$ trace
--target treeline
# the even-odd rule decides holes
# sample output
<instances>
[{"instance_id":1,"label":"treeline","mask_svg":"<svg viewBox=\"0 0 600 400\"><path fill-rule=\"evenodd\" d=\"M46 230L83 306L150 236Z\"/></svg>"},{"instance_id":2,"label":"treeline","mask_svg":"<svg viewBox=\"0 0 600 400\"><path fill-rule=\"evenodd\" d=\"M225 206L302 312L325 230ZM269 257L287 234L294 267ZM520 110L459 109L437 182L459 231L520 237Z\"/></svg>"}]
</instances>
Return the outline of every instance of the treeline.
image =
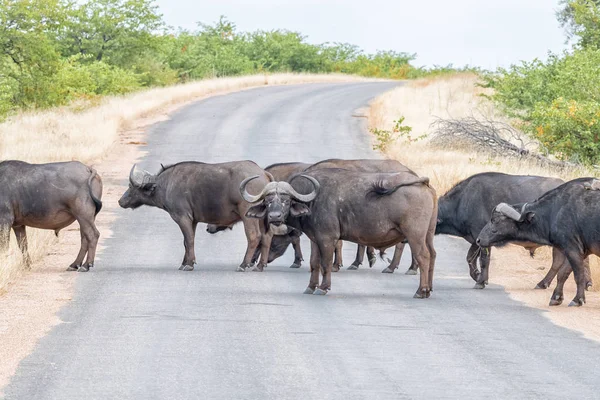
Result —
<instances>
[{"instance_id":1,"label":"treeline","mask_svg":"<svg viewBox=\"0 0 600 400\"><path fill-rule=\"evenodd\" d=\"M515 118L520 128L534 137L544 146L547 151L561 159L590 165L600 163L600 0L563 0L557 16L567 34L567 38L572 44L571 50L560 54L550 54L545 62L538 60L521 63L485 76L486 85L495 89L492 99L502 106L508 115Z\"/></svg>"},{"instance_id":2,"label":"treeline","mask_svg":"<svg viewBox=\"0 0 600 400\"><path fill-rule=\"evenodd\" d=\"M42 108L66 104L79 99L88 99L103 95L128 93L144 87L161 86L205 78L258 73L282 72L341 73L396 79L414 78L428 74L442 74L454 70L451 66L431 69L416 68L410 64L415 58L415 54L390 51L366 54L354 45L337 43L316 45L308 43L302 34L285 30L246 32L237 32L235 24L223 17L213 25L199 24L197 31L177 30L167 27L153 0L91 0L83 3L66 0L0 0L0 119L18 109Z\"/></svg>"}]
</instances>

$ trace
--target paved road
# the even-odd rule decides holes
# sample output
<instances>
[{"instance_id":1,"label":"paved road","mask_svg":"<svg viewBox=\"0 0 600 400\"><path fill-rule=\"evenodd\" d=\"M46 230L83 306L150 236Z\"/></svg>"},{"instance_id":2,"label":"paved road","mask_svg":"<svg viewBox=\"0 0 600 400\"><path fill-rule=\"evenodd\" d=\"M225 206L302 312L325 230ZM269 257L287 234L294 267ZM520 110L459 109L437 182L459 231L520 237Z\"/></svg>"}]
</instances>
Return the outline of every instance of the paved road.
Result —
<instances>
[{"instance_id":1,"label":"paved road","mask_svg":"<svg viewBox=\"0 0 600 400\"><path fill-rule=\"evenodd\" d=\"M467 245L458 239L437 237L436 290L429 300L413 300L418 278L401 274L390 275L378 273L385 266L380 261L374 270L343 271L333 276L333 290L326 297L302 295L308 281L307 268L290 270L291 254L261 273L234 273L246 248L241 227L213 237L200 230L196 243L199 267L191 274L177 271L183 251L181 234L165 212L145 207L134 212L124 210L114 225L114 231L93 272L79 275L74 300L59 313L64 322L42 339L33 354L23 361L6 394L9 399L285 399L522 398L599 398L600 392L599 368L600 346L571 331L554 326L537 311L510 300L502 288L492 285L484 291L474 291L463 260ZM371 157L363 118L353 117L354 110L366 104L369 99L393 86L388 83L361 83L357 84L325 84L262 88L208 99L184 108L170 120L151 128L148 138L148 154L142 165L154 171L163 163L192 159L214 162L250 158L263 165L284 160L314 161L329 157ZM350 262L355 245L346 245L345 259ZM407 268L408 257L404 259L400 270Z\"/></svg>"}]
</instances>

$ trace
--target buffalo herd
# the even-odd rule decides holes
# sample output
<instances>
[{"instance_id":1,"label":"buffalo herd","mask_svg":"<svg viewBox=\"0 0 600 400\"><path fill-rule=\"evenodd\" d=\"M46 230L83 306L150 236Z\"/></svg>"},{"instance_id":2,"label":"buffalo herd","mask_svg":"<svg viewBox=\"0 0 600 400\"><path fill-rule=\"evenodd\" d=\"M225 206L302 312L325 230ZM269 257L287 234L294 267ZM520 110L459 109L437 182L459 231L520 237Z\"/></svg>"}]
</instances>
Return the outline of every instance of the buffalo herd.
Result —
<instances>
[{"instance_id":1,"label":"buffalo herd","mask_svg":"<svg viewBox=\"0 0 600 400\"><path fill-rule=\"evenodd\" d=\"M578 293L569 305L580 306L585 303L585 290L592 285L588 255L600 255L600 182L593 178L581 178L567 182L554 178L486 172L474 175L460 182L439 198L426 177L421 177L398 161L365 159L359 160L330 159L313 164L294 162L274 164L263 169L250 160L213 164L192 161L163 166L156 175L134 166L129 175L129 186L118 202L121 207L135 209L146 204L167 211L183 233L185 251L179 270L192 272L196 263L194 245L197 223L206 223L210 234L232 229L235 224L242 222L247 241L246 251L237 270L263 271L268 264L282 255L291 244L295 255L291 268L300 268L304 260L300 245L301 236L306 234L311 243L309 284L303 293L325 295L331 288L332 273L342 268L342 240L359 244L356 257L348 269L358 269L366 256L370 267L375 263L377 250L382 257L387 248L393 248L393 256L384 272L392 273L397 269L406 243L411 248L412 260L407 274L420 274L420 282L414 298L428 298L432 292L435 261L434 234L446 234L464 238L471 245L466 256L469 272L479 290L488 284L491 247L514 243L533 252L540 246L553 246L553 258L550 270L535 288L547 289L556 275L558 284L551 297L550 306L563 303L563 285L573 271ZM99 234L94 221L102 206L102 180L94 169L78 162L35 164L9 160L0 163L0 252L7 251L12 227L27 266L31 263L27 250L26 226L59 231L77 220L80 226L81 248L69 271L88 271L93 265Z\"/></svg>"}]
</instances>

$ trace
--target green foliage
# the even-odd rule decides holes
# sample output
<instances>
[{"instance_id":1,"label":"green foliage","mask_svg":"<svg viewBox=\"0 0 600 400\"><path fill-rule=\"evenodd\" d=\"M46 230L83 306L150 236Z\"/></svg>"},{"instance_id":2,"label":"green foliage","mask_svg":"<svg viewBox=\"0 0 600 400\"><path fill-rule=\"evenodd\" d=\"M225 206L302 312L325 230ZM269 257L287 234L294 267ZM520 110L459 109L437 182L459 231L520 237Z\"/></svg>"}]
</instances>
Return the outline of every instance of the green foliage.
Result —
<instances>
[{"instance_id":1,"label":"green foliage","mask_svg":"<svg viewBox=\"0 0 600 400\"><path fill-rule=\"evenodd\" d=\"M111 94L124 94L143 87L161 86L198 79L266 72L301 72L324 73L337 72L375 77L397 79L415 78L439 72L411 66L416 55L391 51L382 51L375 54L365 54L356 46L344 43L310 44L301 33L284 30L238 32L234 23L222 16L215 24L198 24L197 31L175 30L167 29L154 0L0 0L0 119L17 109L42 108L67 104L75 99Z\"/></svg>"},{"instance_id":2,"label":"green foliage","mask_svg":"<svg viewBox=\"0 0 600 400\"><path fill-rule=\"evenodd\" d=\"M565 29L569 38L577 38L577 45L582 48L600 48L600 0L561 0L562 8L558 11L557 16L561 24Z\"/></svg>"},{"instance_id":3,"label":"green foliage","mask_svg":"<svg viewBox=\"0 0 600 400\"><path fill-rule=\"evenodd\" d=\"M411 137L412 127L403 125L405 117L401 116L396 120L394 122L394 126L391 131L375 128L373 128L369 131L374 135L376 142L373 146L373 149L384 153L388 150L389 146L396 142L398 139L402 138L409 143L412 143L423 139L428 135L423 135L416 137Z\"/></svg>"},{"instance_id":4,"label":"green foliage","mask_svg":"<svg viewBox=\"0 0 600 400\"><path fill-rule=\"evenodd\" d=\"M535 135L541 143L561 159L569 159L586 164L596 164L600 158L600 103L593 101L585 101L567 100L563 98L558 98L552 102L550 108L545 104L538 104L534 109L531 115L534 122L531 127L535 129Z\"/></svg>"},{"instance_id":5,"label":"green foliage","mask_svg":"<svg viewBox=\"0 0 600 400\"><path fill-rule=\"evenodd\" d=\"M594 112L594 104L600 103L600 50L590 49L576 50L572 54L555 55L551 54L546 62L539 61L525 62L507 69L500 69L495 73L484 77L487 86L494 88L493 100L500 104L509 116L518 118L521 122L520 128L536 138L550 152L562 158L587 163L597 163L600 159L600 152L596 151L595 124L589 125ZM571 115L570 109L576 110L576 115Z\"/></svg>"}]
</instances>

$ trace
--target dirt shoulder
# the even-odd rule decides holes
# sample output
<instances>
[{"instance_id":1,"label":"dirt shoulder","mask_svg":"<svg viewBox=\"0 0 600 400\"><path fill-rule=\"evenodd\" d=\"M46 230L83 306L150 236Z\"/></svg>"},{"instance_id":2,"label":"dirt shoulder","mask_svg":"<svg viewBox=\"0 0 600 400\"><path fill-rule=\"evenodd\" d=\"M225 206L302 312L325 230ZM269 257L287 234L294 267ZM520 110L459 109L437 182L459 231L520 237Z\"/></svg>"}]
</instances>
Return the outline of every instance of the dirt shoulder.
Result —
<instances>
[{"instance_id":1,"label":"dirt shoulder","mask_svg":"<svg viewBox=\"0 0 600 400\"><path fill-rule=\"evenodd\" d=\"M564 290L565 300L561 306L550 307L548 304L556 283L556 278L550 288L545 290L533 289L549 270L551 263L551 253L549 248L539 250L534 258L530 257L528 251L516 246L508 246L501 249L495 249L492 258L490 269L490 282L502 285L512 299L519 301L528 306L544 310L544 315L557 325L578 331L588 338L593 340L600 341L600 292L597 291L600 286L599 268L596 256L591 258L591 267L593 272L594 286L591 291L586 292L586 304L582 307L566 307L575 295L576 286L572 277L566 282Z\"/></svg>"}]
</instances>

